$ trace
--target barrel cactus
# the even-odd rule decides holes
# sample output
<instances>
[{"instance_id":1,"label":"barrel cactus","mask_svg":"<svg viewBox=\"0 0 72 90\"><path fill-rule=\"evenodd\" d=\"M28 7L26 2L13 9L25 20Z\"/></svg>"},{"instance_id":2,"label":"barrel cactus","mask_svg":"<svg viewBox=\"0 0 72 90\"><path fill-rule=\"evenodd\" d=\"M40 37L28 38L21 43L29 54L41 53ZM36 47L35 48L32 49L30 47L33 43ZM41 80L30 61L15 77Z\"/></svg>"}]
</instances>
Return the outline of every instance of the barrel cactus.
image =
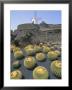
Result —
<instances>
[{"instance_id":1,"label":"barrel cactus","mask_svg":"<svg viewBox=\"0 0 72 90\"><path fill-rule=\"evenodd\" d=\"M48 58L49 60L53 60L57 58L58 56L56 52L52 51L51 51L49 52L48 53Z\"/></svg>"},{"instance_id":2,"label":"barrel cactus","mask_svg":"<svg viewBox=\"0 0 72 90\"><path fill-rule=\"evenodd\" d=\"M32 45L28 45L24 48L24 52L25 51L27 55L34 55L35 53L34 46Z\"/></svg>"},{"instance_id":3,"label":"barrel cactus","mask_svg":"<svg viewBox=\"0 0 72 90\"><path fill-rule=\"evenodd\" d=\"M12 67L15 69L19 68L20 66L20 65L19 61L15 61L12 63Z\"/></svg>"},{"instance_id":4,"label":"barrel cactus","mask_svg":"<svg viewBox=\"0 0 72 90\"><path fill-rule=\"evenodd\" d=\"M61 54L59 50L55 50L55 52L59 57L60 55Z\"/></svg>"},{"instance_id":5,"label":"barrel cactus","mask_svg":"<svg viewBox=\"0 0 72 90\"><path fill-rule=\"evenodd\" d=\"M25 51L27 55L34 55L35 53L34 49L32 48L30 48Z\"/></svg>"},{"instance_id":6,"label":"barrel cactus","mask_svg":"<svg viewBox=\"0 0 72 90\"><path fill-rule=\"evenodd\" d=\"M33 78L36 79L48 79L49 75L48 71L45 67L41 66L36 67L33 71Z\"/></svg>"},{"instance_id":7,"label":"barrel cactus","mask_svg":"<svg viewBox=\"0 0 72 90\"><path fill-rule=\"evenodd\" d=\"M34 45L34 49L36 53L41 51L42 49L43 48L37 45Z\"/></svg>"},{"instance_id":8,"label":"barrel cactus","mask_svg":"<svg viewBox=\"0 0 72 90\"><path fill-rule=\"evenodd\" d=\"M45 54L40 52L41 53L37 53L36 56L36 60L40 61L44 61L46 59L46 55Z\"/></svg>"},{"instance_id":9,"label":"barrel cactus","mask_svg":"<svg viewBox=\"0 0 72 90\"><path fill-rule=\"evenodd\" d=\"M51 65L51 70L53 74L60 78L61 76L61 61L57 60L56 60L52 62Z\"/></svg>"},{"instance_id":10,"label":"barrel cactus","mask_svg":"<svg viewBox=\"0 0 72 90\"><path fill-rule=\"evenodd\" d=\"M34 57L30 56L29 56L25 58L24 61L24 66L29 69L31 69L36 65L36 61Z\"/></svg>"},{"instance_id":11,"label":"barrel cactus","mask_svg":"<svg viewBox=\"0 0 72 90\"><path fill-rule=\"evenodd\" d=\"M14 55L15 59L23 59L24 56L22 51L17 51L13 53L15 54Z\"/></svg>"},{"instance_id":12,"label":"barrel cactus","mask_svg":"<svg viewBox=\"0 0 72 90\"><path fill-rule=\"evenodd\" d=\"M24 50L31 48L33 48L33 46L34 45L30 44L26 46L25 45Z\"/></svg>"},{"instance_id":13,"label":"barrel cactus","mask_svg":"<svg viewBox=\"0 0 72 90\"><path fill-rule=\"evenodd\" d=\"M45 46L41 46L43 47L43 52L45 53L49 53L47 52L51 51L50 47L43 45Z\"/></svg>"},{"instance_id":14,"label":"barrel cactus","mask_svg":"<svg viewBox=\"0 0 72 90\"><path fill-rule=\"evenodd\" d=\"M22 78L22 74L20 70L15 70L11 72L10 77L12 79L21 79Z\"/></svg>"},{"instance_id":15,"label":"barrel cactus","mask_svg":"<svg viewBox=\"0 0 72 90\"><path fill-rule=\"evenodd\" d=\"M20 51L20 48L19 47L15 47L13 50L13 52Z\"/></svg>"}]
</instances>

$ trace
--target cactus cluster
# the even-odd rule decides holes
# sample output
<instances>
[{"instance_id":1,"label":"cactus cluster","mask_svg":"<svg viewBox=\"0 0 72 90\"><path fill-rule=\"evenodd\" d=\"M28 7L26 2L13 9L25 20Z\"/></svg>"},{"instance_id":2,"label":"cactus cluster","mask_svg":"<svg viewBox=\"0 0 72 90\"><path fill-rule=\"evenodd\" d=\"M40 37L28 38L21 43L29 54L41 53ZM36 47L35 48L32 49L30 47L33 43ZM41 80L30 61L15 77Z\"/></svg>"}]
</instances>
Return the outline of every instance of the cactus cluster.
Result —
<instances>
[{"instance_id":1,"label":"cactus cluster","mask_svg":"<svg viewBox=\"0 0 72 90\"><path fill-rule=\"evenodd\" d=\"M33 78L36 79L48 79L49 75L49 70L43 66L38 66L36 66L40 64L41 65L42 62L43 64L42 60L43 61L45 62L47 59L51 61L48 61L52 64L51 65L49 69L51 70L51 74L52 72L54 76L55 74L55 76L60 78L61 76L61 61L57 60L56 59L60 58L61 52L62 51L60 51L54 47L55 45L55 43L49 44L49 42L47 46L47 44L40 43L39 45L37 44L33 44L35 45L30 44L22 48L17 47L14 45L11 46L11 52L13 52L14 58L15 59L17 60L12 63L12 67L14 68L14 71L12 71L10 76L12 80L13 79L20 79L22 78L22 74L20 70L18 70L21 65L19 60L23 59L23 65L25 68L26 69L31 70L29 69L33 70L32 73Z\"/></svg>"},{"instance_id":2,"label":"cactus cluster","mask_svg":"<svg viewBox=\"0 0 72 90\"><path fill-rule=\"evenodd\" d=\"M40 52L42 48L40 46L36 45L28 45L24 48L24 52L25 51L27 55L33 55L38 52Z\"/></svg>"}]
</instances>

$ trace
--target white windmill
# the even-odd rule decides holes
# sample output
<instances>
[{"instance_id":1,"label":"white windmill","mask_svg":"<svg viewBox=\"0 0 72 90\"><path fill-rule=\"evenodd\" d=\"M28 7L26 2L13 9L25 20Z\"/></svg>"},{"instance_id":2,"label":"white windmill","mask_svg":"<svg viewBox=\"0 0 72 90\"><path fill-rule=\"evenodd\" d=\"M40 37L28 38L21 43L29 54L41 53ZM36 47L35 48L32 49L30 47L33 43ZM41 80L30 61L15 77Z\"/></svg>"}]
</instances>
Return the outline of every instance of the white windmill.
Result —
<instances>
[{"instance_id":1,"label":"white windmill","mask_svg":"<svg viewBox=\"0 0 72 90\"><path fill-rule=\"evenodd\" d=\"M34 24L38 24L38 21L42 18L38 18L37 16L37 12L35 10L34 15L34 17L32 19L32 23Z\"/></svg>"},{"instance_id":2,"label":"white windmill","mask_svg":"<svg viewBox=\"0 0 72 90\"><path fill-rule=\"evenodd\" d=\"M37 21L35 17L32 18L32 23L35 24L37 24Z\"/></svg>"}]
</instances>

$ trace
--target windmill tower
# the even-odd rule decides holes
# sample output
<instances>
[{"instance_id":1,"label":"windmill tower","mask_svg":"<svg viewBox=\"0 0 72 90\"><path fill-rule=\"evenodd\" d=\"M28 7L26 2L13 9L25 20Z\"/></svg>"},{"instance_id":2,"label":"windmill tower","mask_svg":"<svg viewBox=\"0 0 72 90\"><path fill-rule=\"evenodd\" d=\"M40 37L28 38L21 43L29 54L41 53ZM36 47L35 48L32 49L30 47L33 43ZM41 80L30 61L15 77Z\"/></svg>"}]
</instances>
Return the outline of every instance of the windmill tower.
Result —
<instances>
[{"instance_id":1,"label":"windmill tower","mask_svg":"<svg viewBox=\"0 0 72 90\"><path fill-rule=\"evenodd\" d=\"M37 24L37 12L35 10L34 15L33 19L32 17L32 22L33 24Z\"/></svg>"},{"instance_id":2,"label":"windmill tower","mask_svg":"<svg viewBox=\"0 0 72 90\"><path fill-rule=\"evenodd\" d=\"M37 24L36 18L34 16L32 19L32 23L35 24Z\"/></svg>"}]
</instances>

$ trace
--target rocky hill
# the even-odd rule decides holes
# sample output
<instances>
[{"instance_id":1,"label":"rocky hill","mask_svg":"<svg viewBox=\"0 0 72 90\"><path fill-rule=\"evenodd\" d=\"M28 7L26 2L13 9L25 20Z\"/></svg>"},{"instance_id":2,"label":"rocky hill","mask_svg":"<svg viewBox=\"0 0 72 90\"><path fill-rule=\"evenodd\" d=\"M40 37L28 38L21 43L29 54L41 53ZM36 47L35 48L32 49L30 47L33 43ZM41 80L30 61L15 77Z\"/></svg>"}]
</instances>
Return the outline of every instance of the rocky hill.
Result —
<instances>
[{"instance_id":1,"label":"rocky hill","mask_svg":"<svg viewBox=\"0 0 72 90\"><path fill-rule=\"evenodd\" d=\"M55 25L51 24L47 24L44 22L43 22L39 24L33 24L29 23L25 24L21 24L17 26L17 30L16 30L13 32L12 30L11 35L11 41L12 43L16 43L18 45L19 44L20 45L28 43L37 43L41 42L56 41L61 41L61 24L57 24Z\"/></svg>"}]
</instances>

